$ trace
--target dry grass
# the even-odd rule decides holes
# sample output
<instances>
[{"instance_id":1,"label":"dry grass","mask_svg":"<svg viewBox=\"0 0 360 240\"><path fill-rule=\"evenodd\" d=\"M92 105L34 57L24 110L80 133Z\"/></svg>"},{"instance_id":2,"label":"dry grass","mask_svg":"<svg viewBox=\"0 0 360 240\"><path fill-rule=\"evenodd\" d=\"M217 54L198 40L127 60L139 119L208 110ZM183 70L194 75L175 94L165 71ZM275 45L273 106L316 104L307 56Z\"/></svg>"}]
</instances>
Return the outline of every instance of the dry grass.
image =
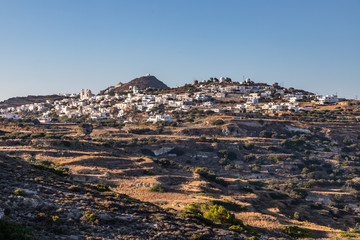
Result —
<instances>
[{"instance_id":1,"label":"dry grass","mask_svg":"<svg viewBox=\"0 0 360 240\"><path fill-rule=\"evenodd\" d=\"M277 218L270 215L266 215L261 213L255 212L242 212L236 214L236 217L242 220L244 223L254 227L261 228L265 228L271 230L278 230L280 229L282 225L278 220Z\"/></svg>"}]
</instances>

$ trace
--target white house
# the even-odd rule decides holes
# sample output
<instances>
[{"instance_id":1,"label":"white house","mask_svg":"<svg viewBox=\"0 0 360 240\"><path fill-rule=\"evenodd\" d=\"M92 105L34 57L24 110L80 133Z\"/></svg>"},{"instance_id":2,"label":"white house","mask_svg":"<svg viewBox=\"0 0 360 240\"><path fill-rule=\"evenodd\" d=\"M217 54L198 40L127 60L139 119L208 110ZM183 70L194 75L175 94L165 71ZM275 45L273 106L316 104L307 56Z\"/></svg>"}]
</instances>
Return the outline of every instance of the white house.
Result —
<instances>
[{"instance_id":1,"label":"white house","mask_svg":"<svg viewBox=\"0 0 360 240\"><path fill-rule=\"evenodd\" d=\"M252 104L257 104L259 102L257 97L250 97L248 98L247 99L247 103Z\"/></svg>"},{"instance_id":2,"label":"white house","mask_svg":"<svg viewBox=\"0 0 360 240\"><path fill-rule=\"evenodd\" d=\"M293 103L297 101L302 99L302 96L298 95L296 95L294 96L289 98L289 102Z\"/></svg>"},{"instance_id":3,"label":"white house","mask_svg":"<svg viewBox=\"0 0 360 240\"><path fill-rule=\"evenodd\" d=\"M318 96L318 101L319 99L320 104L333 103L339 102L338 101L338 99L337 95L327 95L323 96Z\"/></svg>"},{"instance_id":4,"label":"white house","mask_svg":"<svg viewBox=\"0 0 360 240\"><path fill-rule=\"evenodd\" d=\"M39 122L42 123L50 123L52 119L50 118L40 117L42 118L38 118Z\"/></svg>"},{"instance_id":5,"label":"white house","mask_svg":"<svg viewBox=\"0 0 360 240\"><path fill-rule=\"evenodd\" d=\"M204 103L203 102L203 106L207 108L213 107L215 104L213 102L209 101L208 101Z\"/></svg>"},{"instance_id":6,"label":"white house","mask_svg":"<svg viewBox=\"0 0 360 240\"><path fill-rule=\"evenodd\" d=\"M10 119L21 119L18 115L14 114L3 114L1 115L0 116L0 117Z\"/></svg>"},{"instance_id":7,"label":"white house","mask_svg":"<svg viewBox=\"0 0 360 240\"><path fill-rule=\"evenodd\" d=\"M149 122L155 122L153 123L160 121L172 121L172 117L168 115L154 115L156 116L151 116L146 120Z\"/></svg>"}]
</instances>

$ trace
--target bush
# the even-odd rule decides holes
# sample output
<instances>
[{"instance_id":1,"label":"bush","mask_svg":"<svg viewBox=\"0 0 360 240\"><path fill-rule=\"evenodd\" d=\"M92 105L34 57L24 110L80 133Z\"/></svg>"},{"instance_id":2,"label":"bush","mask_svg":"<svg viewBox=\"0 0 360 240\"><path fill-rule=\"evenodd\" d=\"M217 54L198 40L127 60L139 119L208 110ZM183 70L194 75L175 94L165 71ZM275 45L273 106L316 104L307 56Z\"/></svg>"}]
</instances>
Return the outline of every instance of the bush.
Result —
<instances>
[{"instance_id":1,"label":"bush","mask_svg":"<svg viewBox=\"0 0 360 240\"><path fill-rule=\"evenodd\" d=\"M235 215L222 206L217 205L213 205L212 203L207 204L209 205L203 204L200 206L193 202L187 206L184 207L188 214L186 215L189 217L197 218L204 221L205 220L209 221L213 223L231 225L238 225L244 227L246 227L245 226L241 220L235 218Z\"/></svg>"},{"instance_id":2,"label":"bush","mask_svg":"<svg viewBox=\"0 0 360 240\"><path fill-rule=\"evenodd\" d=\"M153 151L149 149L144 148L140 150L143 155L150 156L155 156L154 152Z\"/></svg>"},{"instance_id":3,"label":"bush","mask_svg":"<svg viewBox=\"0 0 360 240\"><path fill-rule=\"evenodd\" d=\"M269 194L272 199L277 200L285 200L289 198L289 196L285 194L276 192L270 192Z\"/></svg>"},{"instance_id":4,"label":"bush","mask_svg":"<svg viewBox=\"0 0 360 240\"><path fill-rule=\"evenodd\" d=\"M185 153L182 149L176 148L173 149L167 153L170 154L177 154L175 155L180 156L184 154Z\"/></svg>"},{"instance_id":5,"label":"bush","mask_svg":"<svg viewBox=\"0 0 360 240\"><path fill-rule=\"evenodd\" d=\"M306 144L304 140L297 139L295 140L287 140L289 139L285 140L280 144L284 147L288 149L299 151L301 151L305 149L306 148L310 148L310 146L306 146L305 144Z\"/></svg>"},{"instance_id":6,"label":"bush","mask_svg":"<svg viewBox=\"0 0 360 240\"><path fill-rule=\"evenodd\" d=\"M26 196L25 192L21 190L18 189L14 191L13 194L19 196Z\"/></svg>"},{"instance_id":7,"label":"bush","mask_svg":"<svg viewBox=\"0 0 360 240\"><path fill-rule=\"evenodd\" d=\"M46 133L44 137L44 138L49 139L61 139L62 136L57 134L51 133Z\"/></svg>"},{"instance_id":8,"label":"bush","mask_svg":"<svg viewBox=\"0 0 360 240\"><path fill-rule=\"evenodd\" d=\"M243 159L245 161L243 162L248 162L252 161L256 159L256 156L253 154L248 154L250 155L245 155Z\"/></svg>"},{"instance_id":9,"label":"bush","mask_svg":"<svg viewBox=\"0 0 360 240\"><path fill-rule=\"evenodd\" d=\"M154 175L154 172L150 170L146 169L142 172L144 173L142 174L147 175L149 176Z\"/></svg>"},{"instance_id":10,"label":"bush","mask_svg":"<svg viewBox=\"0 0 360 240\"><path fill-rule=\"evenodd\" d=\"M72 184L69 188L69 190L73 191L74 192L80 192L81 190L81 188L77 186L73 185Z\"/></svg>"},{"instance_id":11,"label":"bush","mask_svg":"<svg viewBox=\"0 0 360 240\"><path fill-rule=\"evenodd\" d=\"M43 162L39 163L35 163L34 166L39 169L42 170L48 171L56 174L57 175L64 177L69 176L70 174L68 169L61 166L55 166L52 162L49 166L47 163Z\"/></svg>"},{"instance_id":12,"label":"bush","mask_svg":"<svg viewBox=\"0 0 360 240\"><path fill-rule=\"evenodd\" d=\"M148 128L143 128L141 129L131 129L130 128L129 133L138 134L143 134L150 133L152 130Z\"/></svg>"},{"instance_id":13,"label":"bush","mask_svg":"<svg viewBox=\"0 0 360 240\"><path fill-rule=\"evenodd\" d=\"M199 205L193 202L183 208L185 209L185 210L194 214L197 215L201 214L201 209L200 211Z\"/></svg>"},{"instance_id":14,"label":"bush","mask_svg":"<svg viewBox=\"0 0 360 240\"><path fill-rule=\"evenodd\" d=\"M60 217L58 216L51 216L53 222L57 222L61 221Z\"/></svg>"},{"instance_id":15,"label":"bush","mask_svg":"<svg viewBox=\"0 0 360 240\"><path fill-rule=\"evenodd\" d=\"M244 144L243 148L246 150L250 150L254 149L255 146L253 144L247 143L248 144Z\"/></svg>"},{"instance_id":16,"label":"bush","mask_svg":"<svg viewBox=\"0 0 360 240\"><path fill-rule=\"evenodd\" d=\"M284 161L286 160L286 156L279 154L273 154L268 156L268 160L272 162L279 162Z\"/></svg>"},{"instance_id":17,"label":"bush","mask_svg":"<svg viewBox=\"0 0 360 240\"><path fill-rule=\"evenodd\" d=\"M193 240L203 240L207 239L207 238L199 234L193 234L191 238Z\"/></svg>"},{"instance_id":18,"label":"bush","mask_svg":"<svg viewBox=\"0 0 360 240\"><path fill-rule=\"evenodd\" d=\"M282 229L285 234L287 234L292 237L297 238L311 238L315 237L315 234L311 231L307 229L298 227L299 226L289 225L285 225L281 227L283 228Z\"/></svg>"},{"instance_id":19,"label":"bush","mask_svg":"<svg viewBox=\"0 0 360 240\"><path fill-rule=\"evenodd\" d=\"M202 209L206 211L203 213L203 217L215 223L225 224L236 225L243 225L242 221L238 219L236 219L234 214L227 210L222 206L216 205L207 206L205 205L201 205Z\"/></svg>"},{"instance_id":20,"label":"bush","mask_svg":"<svg viewBox=\"0 0 360 240\"><path fill-rule=\"evenodd\" d=\"M259 133L259 137L267 138L271 138L273 133L266 130L264 130Z\"/></svg>"},{"instance_id":21,"label":"bush","mask_svg":"<svg viewBox=\"0 0 360 240\"><path fill-rule=\"evenodd\" d=\"M211 171L207 168L205 167L201 167L203 168L196 168L195 171L197 173L201 176L210 181L212 181L219 184L223 186L227 186L228 185L226 181L224 179L217 177L215 173Z\"/></svg>"},{"instance_id":22,"label":"bush","mask_svg":"<svg viewBox=\"0 0 360 240\"><path fill-rule=\"evenodd\" d=\"M103 184L97 184L93 187L97 190L100 191L110 191L110 189L107 185Z\"/></svg>"},{"instance_id":23,"label":"bush","mask_svg":"<svg viewBox=\"0 0 360 240\"><path fill-rule=\"evenodd\" d=\"M224 120L220 119L218 119L214 121L213 120L212 125L223 125L225 123Z\"/></svg>"},{"instance_id":24,"label":"bush","mask_svg":"<svg viewBox=\"0 0 360 240\"><path fill-rule=\"evenodd\" d=\"M209 180L215 180L216 176L214 172L212 172L207 168L203 167L201 168L196 168L195 171L197 173L201 176Z\"/></svg>"},{"instance_id":25,"label":"bush","mask_svg":"<svg viewBox=\"0 0 360 240\"><path fill-rule=\"evenodd\" d=\"M0 239L13 240L28 240L32 239L32 231L29 229L25 227L12 223L2 220L0 220Z\"/></svg>"},{"instance_id":26,"label":"bush","mask_svg":"<svg viewBox=\"0 0 360 240\"><path fill-rule=\"evenodd\" d=\"M218 157L220 158L224 158L228 160L235 160L237 157L236 153L233 152L228 150L219 150L217 153Z\"/></svg>"},{"instance_id":27,"label":"bush","mask_svg":"<svg viewBox=\"0 0 360 240\"><path fill-rule=\"evenodd\" d=\"M245 210L245 207L236 203L226 200L227 201L215 200L210 200L212 201L208 201L213 205L217 205L222 206L228 210L231 211L236 212L240 212Z\"/></svg>"},{"instance_id":28,"label":"bush","mask_svg":"<svg viewBox=\"0 0 360 240\"><path fill-rule=\"evenodd\" d=\"M176 164L173 160L169 160L165 158L160 158L162 159L156 160L153 161L161 165L162 166L175 166Z\"/></svg>"},{"instance_id":29,"label":"bush","mask_svg":"<svg viewBox=\"0 0 360 240\"><path fill-rule=\"evenodd\" d=\"M86 220L89 222L95 222L98 218L98 216L97 216L93 213L91 211L87 211L83 214L85 215L83 216L85 219Z\"/></svg>"},{"instance_id":30,"label":"bush","mask_svg":"<svg viewBox=\"0 0 360 240\"><path fill-rule=\"evenodd\" d=\"M82 133L86 134L90 134L93 130L93 128L92 124L82 123L79 124L79 129Z\"/></svg>"},{"instance_id":31,"label":"bush","mask_svg":"<svg viewBox=\"0 0 360 240\"><path fill-rule=\"evenodd\" d=\"M257 229L256 229L248 226L242 225L233 225L228 228L239 233L252 234L250 235L258 234L258 233ZM257 240L259 239L255 236L253 236L248 239L250 240Z\"/></svg>"},{"instance_id":32,"label":"bush","mask_svg":"<svg viewBox=\"0 0 360 240\"><path fill-rule=\"evenodd\" d=\"M148 191L151 192L163 192L165 191L164 187L161 186L163 185L158 184L154 184L153 186L148 188Z\"/></svg>"},{"instance_id":33,"label":"bush","mask_svg":"<svg viewBox=\"0 0 360 240\"><path fill-rule=\"evenodd\" d=\"M32 133L30 136L30 138L43 138L45 135L45 133L41 132L34 132L36 133Z\"/></svg>"}]
</instances>

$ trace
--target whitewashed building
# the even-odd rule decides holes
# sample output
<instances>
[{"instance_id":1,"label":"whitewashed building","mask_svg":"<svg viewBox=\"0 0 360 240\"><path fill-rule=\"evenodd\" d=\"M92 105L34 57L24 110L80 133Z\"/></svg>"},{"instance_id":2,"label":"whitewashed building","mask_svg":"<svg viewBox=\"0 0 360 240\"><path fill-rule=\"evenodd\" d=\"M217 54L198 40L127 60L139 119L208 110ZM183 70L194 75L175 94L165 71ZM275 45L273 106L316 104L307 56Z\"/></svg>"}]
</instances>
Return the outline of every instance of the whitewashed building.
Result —
<instances>
[{"instance_id":1,"label":"whitewashed building","mask_svg":"<svg viewBox=\"0 0 360 240\"><path fill-rule=\"evenodd\" d=\"M168 121L172 121L172 117L168 115L156 115L154 116L150 116L147 120L148 122L152 122L156 123L154 122L165 121L163 122Z\"/></svg>"}]
</instances>

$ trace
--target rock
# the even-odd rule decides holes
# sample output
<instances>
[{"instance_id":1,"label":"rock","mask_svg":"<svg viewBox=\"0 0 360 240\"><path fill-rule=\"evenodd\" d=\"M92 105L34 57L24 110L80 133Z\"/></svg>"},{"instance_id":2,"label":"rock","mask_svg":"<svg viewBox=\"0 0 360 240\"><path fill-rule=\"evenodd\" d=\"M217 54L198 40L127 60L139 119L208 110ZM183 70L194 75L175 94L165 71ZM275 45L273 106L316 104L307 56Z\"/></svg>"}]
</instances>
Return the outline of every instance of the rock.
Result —
<instances>
[{"instance_id":1,"label":"rock","mask_svg":"<svg viewBox=\"0 0 360 240\"><path fill-rule=\"evenodd\" d=\"M100 214L98 215L100 219L105 221L109 221L113 220L113 217L111 215L104 213L105 214Z\"/></svg>"},{"instance_id":2,"label":"rock","mask_svg":"<svg viewBox=\"0 0 360 240\"><path fill-rule=\"evenodd\" d=\"M0 208L0 221L5 215L4 210Z\"/></svg>"},{"instance_id":3,"label":"rock","mask_svg":"<svg viewBox=\"0 0 360 240\"><path fill-rule=\"evenodd\" d=\"M28 207L32 208L36 208L41 206L42 204L42 202L38 200L34 199L26 198L23 199L23 204Z\"/></svg>"},{"instance_id":4,"label":"rock","mask_svg":"<svg viewBox=\"0 0 360 240\"><path fill-rule=\"evenodd\" d=\"M139 217L130 215L131 216L116 216L115 219L121 221L133 221L139 219Z\"/></svg>"},{"instance_id":5,"label":"rock","mask_svg":"<svg viewBox=\"0 0 360 240\"><path fill-rule=\"evenodd\" d=\"M78 240L79 238L79 237L74 235L70 235L70 237L69 235L67 239L70 240Z\"/></svg>"}]
</instances>

